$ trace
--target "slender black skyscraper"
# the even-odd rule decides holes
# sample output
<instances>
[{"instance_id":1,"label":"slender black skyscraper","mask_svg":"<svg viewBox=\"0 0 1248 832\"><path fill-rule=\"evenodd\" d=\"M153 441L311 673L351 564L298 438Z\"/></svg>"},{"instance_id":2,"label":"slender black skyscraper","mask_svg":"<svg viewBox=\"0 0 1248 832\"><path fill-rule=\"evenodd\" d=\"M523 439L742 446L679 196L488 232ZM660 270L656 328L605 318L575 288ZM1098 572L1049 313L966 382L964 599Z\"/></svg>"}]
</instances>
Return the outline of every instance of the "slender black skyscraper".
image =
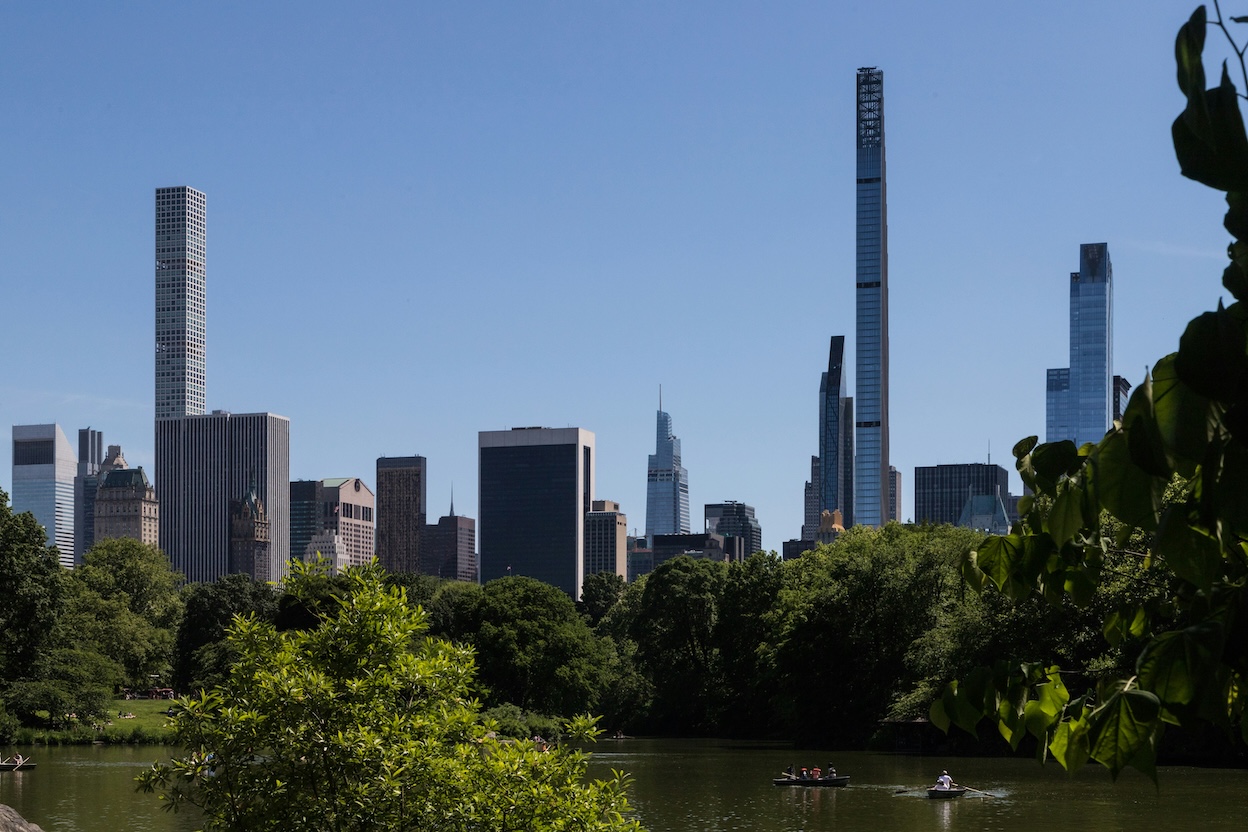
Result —
<instances>
[{"instance_id":1,"label":"slender black skyscraper","mask_svg":"<svg viewBox=\"0 0 1248 832\"><path fill-rule=\"evenodd\" d=\"M857 71L856 292L856 437L854 522L877 527L887 521L889 496L888 301L886 182L883 87L883 72L876 68L862 68Z\"/></svg>"},{"instance_id":2,"label":"slender black skyscraper","mask_svg":"<svg viewBox=\"0 0 1248 832\"><path fill-rule=\"evenodd\" d=\"M828 368L821 376L819 395L819 455L812 458L812 476L806 487L805 521L801 539L815 540L823 511L841 510L845 527L852 526L854 521L853 501L854 461L853 398L846 396L846 383L843 364L845 336L833 336L830 340Z\"/></svg>"}]
</instances>

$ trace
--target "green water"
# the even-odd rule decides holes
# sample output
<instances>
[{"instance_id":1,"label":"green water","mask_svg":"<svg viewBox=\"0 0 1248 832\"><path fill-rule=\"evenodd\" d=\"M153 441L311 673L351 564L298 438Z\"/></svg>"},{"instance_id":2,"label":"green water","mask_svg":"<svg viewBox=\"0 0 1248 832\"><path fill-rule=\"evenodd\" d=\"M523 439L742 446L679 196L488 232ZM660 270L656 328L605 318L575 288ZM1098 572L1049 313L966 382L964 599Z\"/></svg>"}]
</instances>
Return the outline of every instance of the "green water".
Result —
<instances>
[{"instance_id":1,"label":"green water","mask_svg":"<svg viewBox=\"0 0 1248 832\"><path fill-rule=\"evenodd\" d=\"M1102 770L1090 767L1072 778L1053 765L1043 768L1029 760L925 758L861 754L798 753L776 746L708 741L628 740L597 745L592 772L600 777L615 767L633 775L632 795L641 821L650 832L754 830L761 832L892 830L904 832L1042 829L1150 832L1154 830L1248 830L1248 771L1173 767L1163 769L1159 791L1143 777L1127 771L1116 786ZM0 803L9 804L49 832L190 832L196 828L194 817L164 814L154 796L135 793L132 779L154 759L167 754L167 748L98 746L30 749L39 767L28 773L0 773ZM770 783L788 764L825 766L830 761L852 781L845 789L779 788ZM966 797L950 802L928 801L920 788L933 780L946 767L958 782L993 793L991 798Z\"/></svg>"}]
</instances>

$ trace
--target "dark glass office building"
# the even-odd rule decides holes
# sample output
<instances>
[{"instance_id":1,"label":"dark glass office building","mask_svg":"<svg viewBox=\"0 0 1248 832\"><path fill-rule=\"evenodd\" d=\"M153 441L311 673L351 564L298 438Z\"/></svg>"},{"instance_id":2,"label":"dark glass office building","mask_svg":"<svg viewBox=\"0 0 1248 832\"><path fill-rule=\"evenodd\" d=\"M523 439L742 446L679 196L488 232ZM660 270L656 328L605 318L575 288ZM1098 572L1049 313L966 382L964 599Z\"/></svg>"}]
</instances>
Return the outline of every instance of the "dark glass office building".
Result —
<instances>
[{"instance_id":1,"label":"dark glass office building","mask_svg":"<svg viewBox=\"0 0 1248 832\"><path fill-rule=\"evenodd\" d=\"M999 465L980 463L950 464L915 468L915 510L914 519L916 523L957 524L960 516L970 497L989 496L999 497L1004 502L1008 497L1009 476L1007 471Z\"/></svg>"},{"instance_id":2,"label":"dark glass office building","mask_svg":"<svg viewBox=\"0 0 1248 832\"><path fill-rule=\"evenodd\" d=\"M535 427L498 431L484 431L479 434L479 501L478 534L481 582L513 575L527 575L562 589L575 599L579 598L584 579L584 519L593 506L595 434L579 428L556 429Z\"/></svg>"},{"instance_id":3,"label":"dark glass office building","mask_svg":"<svg viewBox=\"0 0 1248 832\"><path fill-rule=\"evenodd\" d=\"M423 456L381 457L376 460L376 555L381 566L391 572L442 574L442 553L429 565L422 564L422 537L426 522L427 508L427 463Z\"/></svg>"},{"instance_id":4,"label":"dark glass office building","mask_svg":"<svg viewBox=\"0 0 1248 832\"><path fill-rule=\"evenodd\" d=\"M730 501L719 504L708 504L704 506L704 532L738 538L742 541L742 550L745 556L763 550L761 526L757 519L754 507L735 501Z\"/></svg>"},{"instance_id":5,"label":"dark glass office building","mask_svg":"<svg viewBox=\"0 0 1248 832\"><path fill-rule=\"evenodd\" d=\"M846 397L846 381L844 371L844 336L834 336L830 339L828 367L821 375L819 394L819 455L812 458L811 480L806 487L802 539L814 539L823 511L841 510L846 528L854 523L854 454L853 397Z\"/></svg>"},{"instance_id":6,"label":"dark glass office building","mask_svg":"<svg viewBox=\"0 0 1248 832\"><path fill-rule=\"evenodd\" d=\"M889 493L889 390L887 230L883 74L878 68L860 68L857 74L856 280L856 396L854 502L852 522L878 527L887 520ZM847 513L845 526L852 523Z\"/></svg>"}]
</instances>

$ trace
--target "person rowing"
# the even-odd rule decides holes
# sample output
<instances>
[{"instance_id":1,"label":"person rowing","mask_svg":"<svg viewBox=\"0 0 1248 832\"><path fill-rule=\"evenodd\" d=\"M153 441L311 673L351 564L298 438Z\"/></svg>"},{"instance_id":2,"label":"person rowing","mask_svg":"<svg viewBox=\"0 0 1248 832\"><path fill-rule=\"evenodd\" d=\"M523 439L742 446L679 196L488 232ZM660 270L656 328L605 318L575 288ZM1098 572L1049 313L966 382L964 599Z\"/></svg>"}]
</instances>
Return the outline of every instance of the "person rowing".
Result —
<instances>
[{"instance_id":1,"label":"person rowing","mask_svg":"<svg viewBox=\"0 0 1248 832\"><path fill-rule=\"evenodd\" d=\"M949 790L954 788L954 784L946 769L943 770L940 776L937 778L935 788L939 790Z\"/></svg>"}]
</instances>

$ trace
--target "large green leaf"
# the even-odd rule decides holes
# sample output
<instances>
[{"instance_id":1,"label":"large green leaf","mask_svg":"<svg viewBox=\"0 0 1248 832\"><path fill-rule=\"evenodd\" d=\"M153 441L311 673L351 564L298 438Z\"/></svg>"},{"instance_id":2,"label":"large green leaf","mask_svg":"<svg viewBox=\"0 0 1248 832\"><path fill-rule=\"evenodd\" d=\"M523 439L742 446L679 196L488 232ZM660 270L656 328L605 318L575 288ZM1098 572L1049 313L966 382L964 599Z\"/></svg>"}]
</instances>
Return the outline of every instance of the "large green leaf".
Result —
<instances>
[{"instance_id":1,"label":"large green leaf","mask_svg":"<svg viewBox=\"0 0 1248 832\"><path fill-rule=\"evenodd\" d=\"M1081 463L1081 459L1074 443L1070 439L1057 442L1047 443L1037 446L1029 455L1030 463L1035 479L1036 490L1040 493L1053 494L1060 478L1076 471Z\"/></svg>"},{"instance_id":2,"label":"large green leaf","mask_svg":"<svg viewBox=\"0 0 1248 832\"><path fill-rule=\"evenodd\" d=\"M1122 424L1128 436L1128 448L1133 462L1148 474L1169 479L1172 473L1164 447L1162 437L1154 416L1153 386L1151 377L1146 375L1145 379L1132 393L1126 410L1123 415Z\"/></svg>"},{"instance_id":3,"label":"large green leaf","mask_svg":"<svg viewBox=\"0 0 1248 832\"><path fill-rule=\"evenodd\" d=\"M1022 565L1024 550L1024 540L1017 535L989 537L975 554L975 564L994 584L999 590L1011 597L1019 597L1030 588L1025 585L1021 586L1017 574Z\"/></svg>"},{"instance_id":4,"label":"large green leaf","mask_svg":"<svg viewBox=\"0 0 1248 832\"><path fill-rule=\"evenodd\" d=\"M1176 367L1177 354L1173 353L1161 359L1154 367L1152 372L1154 417L1171 466L1182 477L1191 478L1204 455L1217 423L1216 417L1211 410L1209 400L1194 391L1179 378Z\"/></svg>"},{"instance_id":5,"label":"large green leaf","mask_svg":"<svg viewBox=\"0 0 1248 832\"><path fill-rule=\"evenodd\" d=\"M1150 531L1156 528L1165 481L1148 475L1131 460L1126 434L1119 429L1106 435L1094 453L1091 463L1096 496L1104 508L1128 526Z\"/></svg>"},{"instance_id":6,"label":"large green leaf","mask_svg":"<svg viewBox=\"0 0 1248 832\"><path fill-rule=\"evenodd\" d=\"M1085 718L1060 722L1053 732L1053 738L1048 747L1053 756L1067 771L1073 772L1085 764L1090 755L1089 738L1089 725Z\"/></svg>"},{"instance_id":7,"label":"large green leaf","mask_svg":"<svg viewBox=\"0 0 1248 832\"><path fill-rule=\"evenodd\" d=\"M1203 94L1205 87L1205 77L1202 58L1207 23L1205 7L1201 4L1192 14L1188 22L1181 27L1177 36L1175 49L1179 89L1190 99L1197 98Z\"/></svg>"},{"instance_id":8,"label":"large green leaf","mask_svg":"<svg viewBox=\"0 0 1248 832\"><path fill-rule=\"evenodd\" d=\"M1111 775L1115 780L1124 767L1133 766L1156 781L1154 744L1160 724L1160 704L1155 694L1133 687L1125 686L1110 695L1102 705L1094 711L1090 719L1093 737L1090 748L1090 756L1110 770Z\"/></svg>"},{"instance_id":9,"label":"large green leaf","mask_svg":"<svg viewBox=\"0 0 1248 832\"><path fill-rule=\"evenodd\" d=\"M1178 577L1207 592L1211 589L1213 582L1222 575L1224 563L1221 550L1217 541L1202 530L1191 525L1187 510L1184 506L1171 506L1165 513L1154 538L1153 551L1155 555L1160 556Z\"/></svg>"},{"instance_id":10,"label":"large green leaf","mask_svg":"<svg viewBox=\"0 0 1248 832\"><path fill-rule=\"evenodd\" d=\"M1248 356L1245 352L1245 335L1241 324L1220 302L1217 310L1200 315L1189 323L1180 339L1180 346L1176 361L1176 370L1179 377L1197 393L1220 402L1234 402L1241 393L1248 376Z\"/></svg>"},{"instance_id":11,"label":"large green leaf","mask_svg":"<svg viewBox=\"0 0 1248 832\"><path fill-rule=\"evenodd\" d=\"M1060 491L1047 517L1047 525L1050 535L1058 546L1072 540L1079 531L1084 528L1085 522L1083 511L1083 490L1070 485Z\"/></svg>"},{"instance_id":12,"label":"large green leaf","mask_svg":"<svg viewBox=\"0 0 1248 832\"><path fill-rule=\"evenodd\" d=\"M1216 669L1217 657L1221 654L1224 635L1221 626L1215 621L1207 621L1184 629L1160 634L1147 645L1137 661L1137 673L1140 687L1155 694L1166 707L1187 705L1195 701L1202 680L1211 677Z\"/></svg>"}]
</instances>

